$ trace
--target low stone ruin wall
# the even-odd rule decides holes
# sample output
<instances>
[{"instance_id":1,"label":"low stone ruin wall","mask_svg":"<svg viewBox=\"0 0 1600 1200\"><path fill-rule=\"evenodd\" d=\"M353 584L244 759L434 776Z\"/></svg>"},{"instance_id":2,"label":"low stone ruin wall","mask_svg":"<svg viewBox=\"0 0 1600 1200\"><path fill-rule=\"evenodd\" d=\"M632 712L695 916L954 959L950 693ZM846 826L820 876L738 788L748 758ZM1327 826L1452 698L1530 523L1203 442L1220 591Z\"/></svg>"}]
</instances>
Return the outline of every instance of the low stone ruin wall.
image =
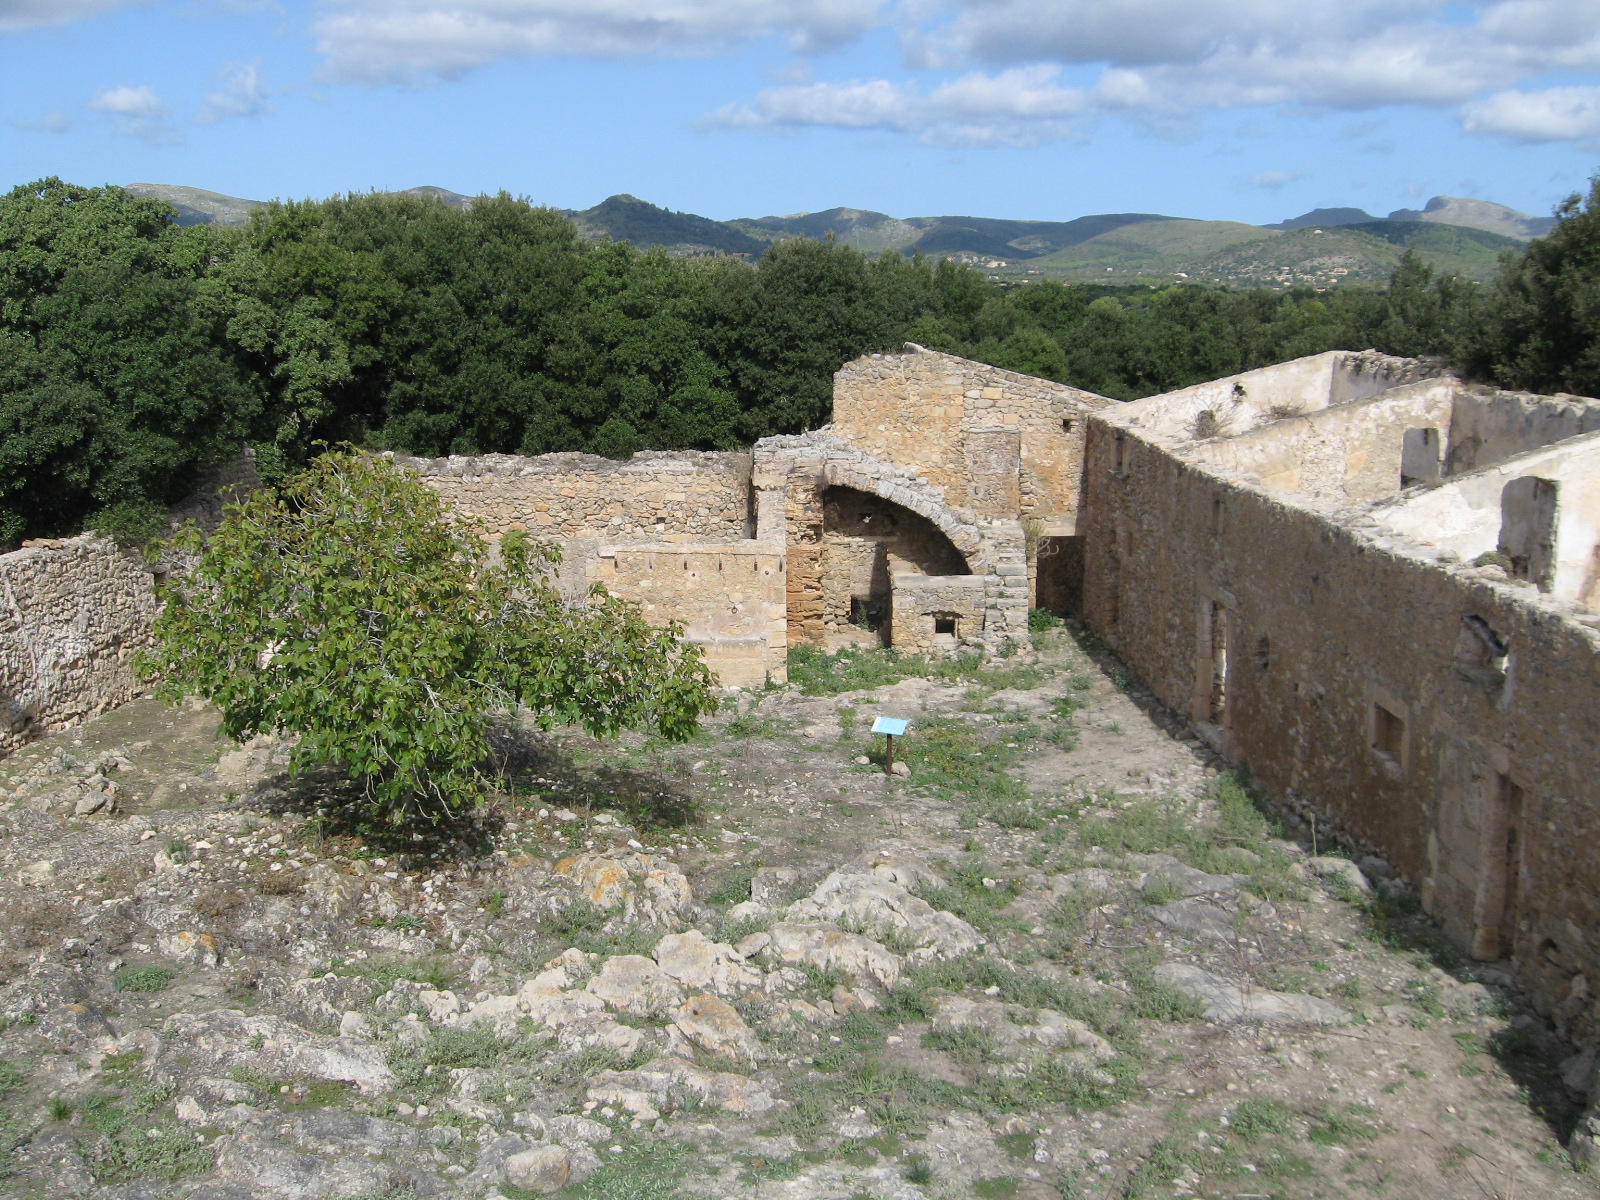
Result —
<instances>
[{"instance_id":1,"label":"low stone ruin wall","mask_svg":"<svg viewBox=\"0 0 1600 1200\"><path fill-rule=\"evenodd\" d=\"M708 452L643 452L624 462L576 452L528 457L508 455L430 459L395 456L394 462L420 474L467 523L488 534L522 530L558 539L594 535L615 539L710 538L729 540L749 537L751 457L750 451Z\"/></svg>"},{"instance_id":2,"label":"low stone ruin wall","mask_svg":"<svg viewBox=\"0 0 1600 1200\"><path fill-rule=\"evenodd\" d=\"M144 690L133 666L133 656L148 645L157 604L153 577L136 556L93 534L60 541L42 539L0 558L0 755L7 755L44 733L71 726L135 698Z\"/></svg>"}]
</instances>

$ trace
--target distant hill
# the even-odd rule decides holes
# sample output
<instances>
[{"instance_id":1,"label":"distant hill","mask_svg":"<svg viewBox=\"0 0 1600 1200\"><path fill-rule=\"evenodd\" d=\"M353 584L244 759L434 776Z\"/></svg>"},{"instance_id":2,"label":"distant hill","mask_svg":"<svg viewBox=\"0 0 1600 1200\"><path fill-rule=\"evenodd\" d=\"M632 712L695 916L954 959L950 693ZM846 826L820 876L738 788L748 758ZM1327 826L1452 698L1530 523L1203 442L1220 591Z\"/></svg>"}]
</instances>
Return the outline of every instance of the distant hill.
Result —
<instances>
[{"instance_id":1,"label":"distant hill","mask_svg":"<svg viewBox=\"0 0 1600 1200\"><path fill-rule=\"evenodd\" d=\"M1546 234L1554 224L1554 218L1532 216L1493 202L1436 195L1422 210L1401 209L1391 212L1385 220L1357 208L1321 208L1266 227L1282 231L1313 227L1365 226L1384 222L1407 223L1426 222L1472 229L1520 240L1526 240Z\"/></svg>"},{"instance_id":2,"label":"distant hill","mask_svg":"<svg viewBox=\"0 0 1600 1200\"><path fill-rule=\"evenodd\" d=\"M1493 277L1499 254L1549 230L1553 222L1486 201L1435 196L1422 210L1398 210L1381 219L1359 208L1321 208L1269 226L1138 213L1096 214L1062 222L955 216L897 218L880 212L842 207L819 212L720 221L664 208L621 193L585 210L563 210L585 237L663 248L671 254L758 257L772 244L791 238L835 239L870 254L896 252L950 259L978 267L993 280L1018 283L1047 279L1110 283L1193 283L1279 287L1383 283L1407 248L1413 248L1437 269L1480 281ZM263 203L176 185L134 184L127 190L171 202L180 224L241 224ZM439 187L422 185L396 194L427 196L458 208L470 208L474 198Z\"/></svg>"},{"instance_id":3,"label":"distant hill","mask_svg":"<svg viewBox=\"0 0 1600 1200\"><path fill-rule=\"evenodd\" d=\"M404 190L393 194L431 197L438 199L451 206L463 209L471 209L473 202L473 198L447 189L429 185L425 185Z\"/></svg>"},{"instance_id":4,"label":"distant hill","mask_svg":"<svg viewBox=\"0 0 1600 1200\"><path fill-rule=\"evenodd\" d=\"M1273 230L1286 231L1311 227L1327 227L1370 223L1380 219L1358 208L1339 207L1315 209L1298 217L1265 226Z\"/></svg>"},{"instance_id":5,"label":"distant hill","mask_svg":"<svg viewBox=\"0 0 1600 1200\"><path fill-rule=\"evenodd\" d=\"M609 197L591 209L566 212L586 236L629 242L641 247L662 247L682 253L722 253L759 256L767 247L767 243L752 237L729 224L690 214L670 211L626 194Z\"/></svg>"},{"instance_id":6,"label":"distant hill","mask_svg":"<svg viewBox=\"0 0 1600 1200\"><path fill-rule=\"evenodd\" d=\"M238 198L187 186L140 183L126 185L125 190L134 195L167 201L177 212L177 224L184 226L207 224L245 224L251 211L264 206L265 202Z\"/></svg>"},{"instance_id":7,"label":"distant hill","mask_svg":"<svg viewBox=\"0 0 1600 1200\"><path fill-rule=\"evenodd\" d=\"M1397 210L1389 214L1390 221L1423 221L1476 229L1508 237L1525 240L1546 234L1555 224L1553 217L1533 217L1497 203L1481 200L1436 196L1421 210Z\"/></svg>"}]
</instances>

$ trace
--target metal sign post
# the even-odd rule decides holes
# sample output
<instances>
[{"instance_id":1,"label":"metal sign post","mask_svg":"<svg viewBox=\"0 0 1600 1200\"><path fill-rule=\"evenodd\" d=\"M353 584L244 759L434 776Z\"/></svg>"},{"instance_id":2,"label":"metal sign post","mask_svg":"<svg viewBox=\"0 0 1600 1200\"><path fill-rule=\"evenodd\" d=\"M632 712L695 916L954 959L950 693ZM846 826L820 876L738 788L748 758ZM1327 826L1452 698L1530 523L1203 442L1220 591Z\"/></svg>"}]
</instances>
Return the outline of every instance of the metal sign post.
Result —
<instances>
[{"instance_id":1,"label":"metal sign post","mask_svg":"<svg viewBox=\"0 0 1600 1200\"><path fill-rule=\"evenodd\" d=\"M908 728L909 720L882 716L878 716L873 723L872 732L884 734L886 739L885 774L892 775L894 760L894 738L905 734Z\"/></svg>"}]
</instances>

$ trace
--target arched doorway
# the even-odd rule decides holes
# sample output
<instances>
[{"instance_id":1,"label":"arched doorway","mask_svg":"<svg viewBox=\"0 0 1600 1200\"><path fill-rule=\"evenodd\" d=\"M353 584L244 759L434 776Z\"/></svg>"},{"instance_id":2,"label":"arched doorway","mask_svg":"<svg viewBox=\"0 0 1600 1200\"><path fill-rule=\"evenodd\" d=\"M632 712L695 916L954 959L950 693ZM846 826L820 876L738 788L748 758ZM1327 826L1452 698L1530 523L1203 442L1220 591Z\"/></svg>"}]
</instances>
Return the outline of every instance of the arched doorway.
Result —
<instances>
[{"instance_id":1,"label":"arched doorway","mask_svg":"<svg viewBox=\"0 0 1600 1200\"><path fill-rule=\"evenodd\" d=\"M969 575L969 560L933 522L908 508L871 493L846 486L829 486L823 493L822 558L821 563L824 618L828 643L835 645L855 643L888 645L890 641L891 578L899 573L932 576Z\"/></svg>"}]
</instances>

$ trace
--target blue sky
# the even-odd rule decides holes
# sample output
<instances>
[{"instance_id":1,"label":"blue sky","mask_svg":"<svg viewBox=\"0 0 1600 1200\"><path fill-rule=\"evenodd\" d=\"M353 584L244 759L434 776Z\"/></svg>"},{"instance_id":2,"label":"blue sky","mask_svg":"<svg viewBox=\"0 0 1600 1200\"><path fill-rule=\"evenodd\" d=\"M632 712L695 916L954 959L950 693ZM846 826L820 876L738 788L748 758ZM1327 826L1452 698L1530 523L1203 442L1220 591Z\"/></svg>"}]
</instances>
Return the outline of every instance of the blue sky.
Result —
<instances>
[{"instance_id":1,"label":"blue sky","mask_svg":"<svg viewBox=\"0 0 1600 1200\"><path fill-rule=\"evenodd\" d=\"M1482 197L1542 215L1600 166L1600 0L930 0L0 0L0 184L57 174L78 183L177 182L258 200L432 184L467 193L502 190L561 207L585 208L618 191L720 219L851 206L903 215L963 214L1062 220L1092 212L1138 211L1265 223L1319 206L1356 205L1379 214L1441 194Z\"/></svg>"}]
</instances>

